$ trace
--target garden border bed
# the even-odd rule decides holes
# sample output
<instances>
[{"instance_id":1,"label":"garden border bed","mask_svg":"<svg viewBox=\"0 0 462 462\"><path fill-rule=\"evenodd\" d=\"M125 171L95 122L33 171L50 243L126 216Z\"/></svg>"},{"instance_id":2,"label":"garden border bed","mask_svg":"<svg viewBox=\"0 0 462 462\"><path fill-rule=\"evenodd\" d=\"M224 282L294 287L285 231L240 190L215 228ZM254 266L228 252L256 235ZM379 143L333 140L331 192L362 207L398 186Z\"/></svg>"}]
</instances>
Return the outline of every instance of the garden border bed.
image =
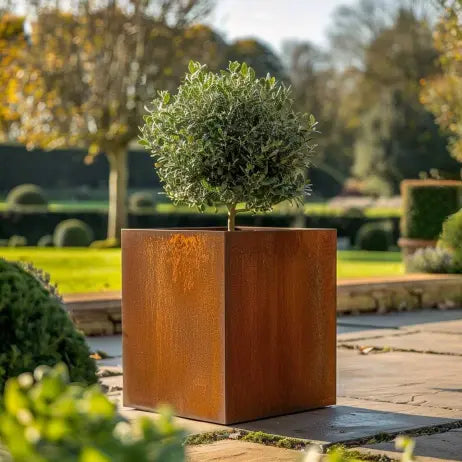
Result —
<instances>
[{"instance_id":1,"label":"garden border bed","mask_svg":"<svg viewBox=\"0 0 462 462\"><path fill-rule=\"evenodd\" d=\"M399 310L412 310L424 308L439 308L446 309L462 306L462 275L444 275L410 274L397 277L341 280L337 282L337 312L344 314L358 314L366 312L383 312ZM121 292L98 292L97 293L75 294L64 296L64 301L72 319L78 328L88 335L112 335L121 333Z\"/></svg>"}]
</instances>

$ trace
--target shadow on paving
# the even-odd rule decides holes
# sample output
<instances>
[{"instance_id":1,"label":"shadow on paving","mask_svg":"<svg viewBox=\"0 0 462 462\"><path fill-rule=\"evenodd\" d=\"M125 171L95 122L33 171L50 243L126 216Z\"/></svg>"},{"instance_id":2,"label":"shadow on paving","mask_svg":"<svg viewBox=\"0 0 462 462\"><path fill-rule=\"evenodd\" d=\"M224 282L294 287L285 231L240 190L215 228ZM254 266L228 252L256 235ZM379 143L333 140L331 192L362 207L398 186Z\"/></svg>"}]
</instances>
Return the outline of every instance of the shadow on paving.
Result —
<instances>
[{"instance_id":1,"label":"shadow on paving","mask_svg":"<svg viewBox=\"0 0 462 462\"><path fill-rule=\"evenodd\" d=\"M410 431L414 432L427 430L429 433L462 426L462 420L379 411L340 405L320 409L234 425L235 428L251 431L257 431L282 436L309 440L327 446L338 443L359 444L363 445L371 441L373 437L378 437L375 442L380 439L391 440L396 434Z\"/></svg>"},{"instance_id":2,"label":"shadow on paving","mask_svg":"<svg viewBox=\"0 0 462 462\"><path fill-rule=\"evenodd\" d=\"M382 314L364 314L345 316L339 316L337 319L338 334L350 332L361 331L371 329L398 329L404 327L422 324L450 321L462 320L462 309L452 309L444 311L440 310L428 310L424 310L405 312L394 312Z\"/></svg>"}]
</instances>

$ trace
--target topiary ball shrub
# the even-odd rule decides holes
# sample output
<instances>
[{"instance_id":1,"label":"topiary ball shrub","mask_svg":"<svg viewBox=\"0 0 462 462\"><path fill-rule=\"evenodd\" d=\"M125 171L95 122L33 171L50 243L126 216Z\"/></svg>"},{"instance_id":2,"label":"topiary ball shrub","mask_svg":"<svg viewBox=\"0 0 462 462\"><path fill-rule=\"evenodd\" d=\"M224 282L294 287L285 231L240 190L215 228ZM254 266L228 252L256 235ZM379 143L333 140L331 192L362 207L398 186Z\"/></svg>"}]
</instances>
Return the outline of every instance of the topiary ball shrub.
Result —
<instances>
[{"instance_id":1,"label":"topiary ball shrub","mask_svg":"<svg viewBox=\"0 0 462 462\"><path fill-rule=\"evenodd\" d=\"M53 236L53 242L55 247L88 247L93 240L93 232L89 226L81 220L75 219L69 219L61 222L55 228Z\"/></svg>"},{"instance_id":2,"label":"topiary ball shrub","mask_svg":"<svg viewBox=\"0 0 462 462\"><path fill-rule=\"evenodd\" d=\"M155 207L155 202L153 199L152 194L145 192L139 191L141 192L136 192L131 195L129 199L129 209L135 212L139 211L143 211L146 209L151 209Z\"/></svg>"},{"instance_id":3,"label":"topiary ball shrub","mask_svg":"<svg viewBox=\"0 0 462 462\"><path fill-rule=\"evenodd\" d=\"M24 236L14 235L8 239L8 247L22 247L27 246L27 240Z\"/></svg>"},{"instance_id":4,"label":"topiary ball shrub","mask_svg":"<svg viewBox=\"0 0 462 462\"><path fill-rule=\"evenodd\" d=\"M311 142L317 128L314 116L295 112L291 89L277 82L274 77L256 78L255 71L244 63L230 62L228 69L217 74L209 71L199 63L189 62L189 72L173 96L164 90L153 103L153 108L145 118L140 143L150 151L155 160L155 166L166 193L174 203L196 207L203 212L207 206L225 206L228 211L228 230L235 230L235 216L237 212L249 211L253 213L270 211L274 205L286 200L302 205L305 192L310 188L306 174L315 145Z\"/></svg>"},{"instance_id":5,"label":"topiary ball shrub","mask_svg":"<svg viewBox=\"0 0 462 462\"><path fill-rule=\"evenodd\" d=\"M90 352L83 336L76 330L61 301L50 289L43 273L37 271L33 273L18 264L0 258L0 330L2 338L0 345L0 391L2 390L7 379L35 369L39 365L54 365L59 362L64 362L69 368L71 380L86 383L95 383L97 379L95 361L89 357Z\"/></svg>"},{"instance_id":6,"label":"topiary ball shrub","mask_svg":"<svg viewBox=\"0 0 462 462\"><path fill-rule=\"evenodd\" d=\"M393 244L393 233L391 224L387 222L381 222L377 223L366 223L359 228L356 238L356 247L361 250L374 251L387 251Z\"/></svg>"},{"instance_id":7,"label":"topiary ball shrub","mask_svg":"<svg viewBox=\"0 0 462 462\"><path fill-rule=\"evenodd\" d=\"M38 206L45 207L49 204L42 189L36 185L30 184L24 184L15 187L8 193L6 201L8 206L12 207L19 206Z\"/></svg>"},{"instance_id":8,"label":"topiary ball shrub","mask_svg":"<svg viewBox=\"0 0 462 462\"><path fill-rule=\"evenodd\" d=\"M44 235L38 240L37 245L39 247L53 247L53 236L51 235Z\"/></svg>"}]
</instances>

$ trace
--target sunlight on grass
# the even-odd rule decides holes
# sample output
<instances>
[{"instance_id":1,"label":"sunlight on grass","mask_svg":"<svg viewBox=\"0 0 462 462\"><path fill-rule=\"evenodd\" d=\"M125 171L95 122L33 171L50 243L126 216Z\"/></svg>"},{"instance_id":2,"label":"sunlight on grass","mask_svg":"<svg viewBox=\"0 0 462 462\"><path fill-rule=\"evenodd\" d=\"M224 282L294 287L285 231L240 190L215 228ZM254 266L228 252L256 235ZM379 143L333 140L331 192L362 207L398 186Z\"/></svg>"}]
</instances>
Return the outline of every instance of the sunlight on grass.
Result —
<instances>
[{"instance_id":1,"label":"sunlight on grass","mask_svg":"<svg viewBox=\"0 0 462 462\"><path fill-rule=\"evenodd\" d=\"M120 249L90 249L68 248L64 249L24 247L22 248L0 248L0 256L9 260L17 260L25 262L32 262L35 266L44 270L50 274L53 282L57 283L61 293L94 292L108 290L121 290L121 276L120 272L121 260ZM404 273L400 252L339 251L338 256L338 278L358 278L396 276Z\"/></svg>"}]
</instances>

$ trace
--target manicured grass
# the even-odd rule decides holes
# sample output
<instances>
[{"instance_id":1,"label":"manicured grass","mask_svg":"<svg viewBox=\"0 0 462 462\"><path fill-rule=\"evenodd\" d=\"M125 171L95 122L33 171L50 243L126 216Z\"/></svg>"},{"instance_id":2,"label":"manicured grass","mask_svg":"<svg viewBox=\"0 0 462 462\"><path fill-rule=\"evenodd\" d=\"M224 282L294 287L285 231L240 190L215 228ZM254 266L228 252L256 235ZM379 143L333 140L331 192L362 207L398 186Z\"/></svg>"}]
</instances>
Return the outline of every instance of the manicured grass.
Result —
<instances>
[{"instance_id":1,"label":"manicured grass","mask_svg":"<svg viewBox=\"0 0 462 462\"><path fill-rule=\"evenodd\" d=\"M50 274L53 281L58 284L59 289L62 294L82 292L93 292L107 290L120 290L121 286L120 266L121 262L120 249L87 249L69 248L63 249L24 247L22 248L0 248L0 256L9 260L17 260L25 262L32 262L35 266L44 270ZM400 252L374 252L352 251L339 251L338 256L338 278L362 278L401 275L403 271Z\"/></svg>"}]
</instances>

